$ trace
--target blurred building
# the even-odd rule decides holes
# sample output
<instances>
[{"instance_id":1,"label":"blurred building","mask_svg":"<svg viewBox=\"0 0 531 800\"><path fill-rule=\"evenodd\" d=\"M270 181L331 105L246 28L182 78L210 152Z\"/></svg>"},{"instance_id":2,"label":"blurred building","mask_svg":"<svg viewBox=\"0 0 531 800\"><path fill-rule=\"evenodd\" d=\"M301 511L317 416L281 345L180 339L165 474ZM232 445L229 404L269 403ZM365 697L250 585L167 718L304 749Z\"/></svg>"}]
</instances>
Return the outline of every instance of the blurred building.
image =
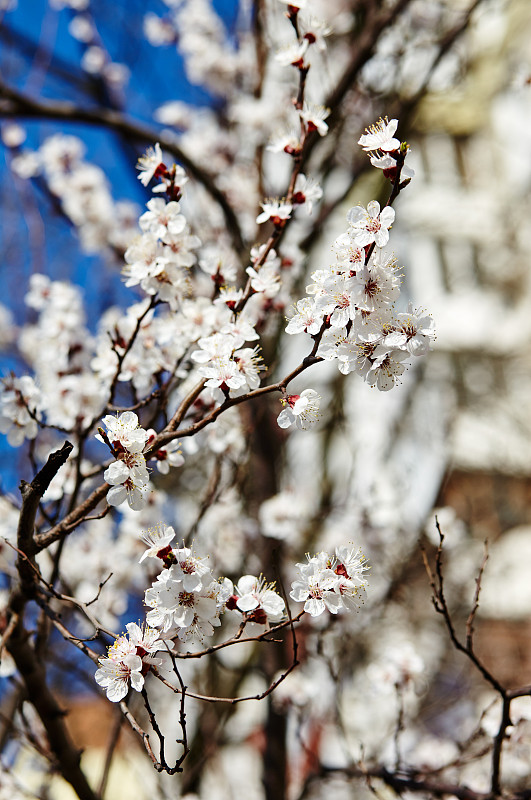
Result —
<instances>
[{"instance_id":1,"label":"blurred building","mask_svg":"<svg viewBox=\"0 0 531 800\"><path fill-rule=\"evenodd\" d=\"M470 35L466 71L457 88L432 94L423 101L414 123L416 133L411 142L416 184L400 198L400 226L404 233L411 297L431 312L436 322L437 338L427 371L439 381L439 389L446 398L448 435L437 505L452 507L475 539L488 539L490 556L482 586L478 650L504 683L515 685L525 682L531 660L530 594L526 589L531 561L531 282L531 6L523 0L502 4L486 3ZM434 432L426 430L428 440Z\"/></svg>"},{"instance_id":2,"label":"blurred building","mask_svg":"<svg viewBox=\"0 0 531 800\"><path fill-rule=\"evenodd\" d=\"M434 315L437 329L436 358L450 363L457 413L452 425L449 461L452 468L523 476L531 474L531 195L531 87L528 81L531 70L531 8L527 2L512 2L505 5L486 4L471 33L466 74L456 89L430 95L422 104L415 125L419 133L413 142L416 174L414 191L405 192L400 203L400 222L408 228L408 248L411 295Z\"/></svg>"}]
</instances>

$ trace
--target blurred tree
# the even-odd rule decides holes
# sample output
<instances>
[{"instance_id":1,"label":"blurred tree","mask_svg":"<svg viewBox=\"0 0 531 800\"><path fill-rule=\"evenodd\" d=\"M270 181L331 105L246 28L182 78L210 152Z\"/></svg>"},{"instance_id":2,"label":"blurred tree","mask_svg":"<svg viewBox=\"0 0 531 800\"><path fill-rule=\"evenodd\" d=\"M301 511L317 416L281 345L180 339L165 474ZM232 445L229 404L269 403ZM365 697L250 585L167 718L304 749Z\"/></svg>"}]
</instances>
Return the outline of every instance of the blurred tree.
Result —
<instances>
[{"instance_id":1,"label":"blurred tree","mask_svg":"<svg viewBox=\"0 0 531 800\"><path fill-rule=\"evenodd\" d=\"M429 209L429 197L416 202L405 142L447 106L428 93L462 86L474 65L474 30L503 10L497 3L351 0L129 3L28 1L4 6L0 34L0 109L5 160L0 199L4 210L2 291L13 299L12 312L0 305L0 337L6 360L0 423L9 440L2 452L4 563L2 668L9 680L2 698L4 783L11 796L57 796L59 772L80 798L118 797L133 790L111 787L111 766L138 761L157 770L138 768L150 796L304 798L385 792L478 799L522 796L529 771L501 774L502 751L516 764L526 731L504 745L514 710L527 688L508 689L478 660L473 647L476 594L462 640L455 632L459 581L450 573L451 597L445 592L441 540L426 558L435 603L453 642L485 679L492 693L486 703L469 682L444 697L454 658L435 624L412 557L422 525L437 495L446 464L445 438L450 409L442 388L448 373L420 364L433 336L430 317L405 306L420 276L417 268L395 311L401 277L386 247L395 201L405 188L414 199L396 204L406 221L397 248L419 254L418 241L406 234ZM91 660L99 664L95 679L122 711L110 728L105 757L97 767L79 759L79 723L68 730L57 696L70 690L68 705L90 714L80 695L97 692ZM356 619L345 612L364 599L365 561L349 542L354 535L374 565L367 605ZM130 624L121 638L114 632L137 613L142 596L154 633ZM166 570L158 576L151 560L138 566L140 530L148 528L143 541ZM116 748L125 719L144 747ZM285 435L284 428L305 429L317 421L318 394L325 410L318 433ZM501 708L496 724L483 711L495 695ZM370 203L336 215L350 197ZM288 596L306 609L284 615ZM293 566L305 550L319 553L304 565ZM21 476L32 483L21 483L22 504L11 493ZM312 390L298 379L312 366ZM221 611L232 620L217 630ZM402 378L405 358L415 363ZM459 525L448 523L459 544Z\"/></svg>"}]
</instances>

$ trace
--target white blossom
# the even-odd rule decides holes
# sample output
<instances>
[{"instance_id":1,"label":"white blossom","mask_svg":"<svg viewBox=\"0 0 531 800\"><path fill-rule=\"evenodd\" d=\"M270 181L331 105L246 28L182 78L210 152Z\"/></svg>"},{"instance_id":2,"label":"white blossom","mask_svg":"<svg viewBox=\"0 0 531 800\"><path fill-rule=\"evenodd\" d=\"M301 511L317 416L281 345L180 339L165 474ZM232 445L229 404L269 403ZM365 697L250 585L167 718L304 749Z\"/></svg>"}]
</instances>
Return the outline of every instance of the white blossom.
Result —
<instances>
[{"instance_id":1,"label":"white blossom","mask_svg":"<svg viewBox=\"0 0 531 800\"><path fill-rule=\"evenodd\" d=\"M159 168L164 166L160 144L156 143L153 148L149 147L144 155L139 157L137 165L137 169L139 170L138 178L144 186L147 186Z\"/></svg>"},{"instance_id":2,"label":"white blossom","mask_svg":"<svg viewBox=\"0 0 531 800\"><path fill-rule=\"evenodd\" d=\"M330 560L326 553L322 552L311 558L308 556L308 563L297 563L296 567L300 576L293 582L290 597L297 602L304 602L304 611L313 616L317 616L327 610L334 614L338 613L344 606L339 589L341 579L329 566Z\"/></svg>"},{"instance_id":3,"label":"white blossom","mask_svg":"<svg viewBox=\"0 0 531 800\"><path fill-rule=\"evenodd\" d=\"M285 407L283 411L278 415L277 422L280 428L286 428L294 424L300 429L307 430L318 422L319 416L320 395L314 389L305 389L298 395L288 395L286 399L281 401Z\"/></svg>"},{"instance_id":4,"label":"white blossom","mask_svg":"<svg viewBox=\"0 0 531 800\"><path fill-rule=\"evenodd\" d=\"M160 631L147 627L142 627L133 622L126 625L127 634L117 638L113 644L109 647L107 657L98 659L100 666L95 674L95 680L101 687L106 689L107 698L113 702L118 702L126 696L129 690L129 685L136 691L140 692L144 685L144 665L153 663L152 654L158 651L166 651L172 648L172 643L166 643L160 636Z\"/></svg>"},{"instance_id":5,"label":"white blossom","mask_svg":"<svg viewBox=\"0 0 531 800\"><path fill-rule=\"evenodd\" d=\"M145 463L144 457L140 453L132 454L126 453L122 459L112 462L105 471L103 476L105 481L111 486L107 494L107 502L112 506L118 506L127 501L132 510L140 510L146 505L149 475Z\"/></svg>"},{"instance_id":6,"label":"white blossom","mask_svg":"<svg viewBox=\"0 0 531 800\"><path fill-rule=\"evenodd\" d=\"M38 421L41 417L40 405L42 401L42 396L32 377L27 375L20 378L5 378L0 384L0 432L7 434L7 439L10 445L14 447L20 446L25 439L35 439L38 433Z\"/></svg>"},{"instance_id":7,"label":"white blossom","mask_svg":"<svg viewBox=\"0 0 531 800\"><path fill-rule=\"evenodd\" d=\"M281 596L274 589L274 584L267 583L262 576L244 575L238 581L234 589L234 603L229 603L229 607L233 606L246 615L247 620L263 624L280 622L285 614L285 603Z\"/></svg>"},{"instance_id":8,"label":"white blossom","mask_svg":"<svg viewBox=\"0 0 531 800\"><path fill-rule=\"evenodd\" d=\"M435 336L433 320L429 315L419 310L413 310L410 303L408 312L398 314L394 323L393 330L386 335L384 342L387 347L394 348L405 349L412 355L418 356L426 354L430 349L431 343Z\"/></svg>"},{"instance_id":9,"label":"white blossom","mask_svg":"<svg viewBox=\"0 0 531 800\"><path fill-rule=\"evenodd\" d=\"M118 445L130 453L141 453L147 441L148 437L147 431L140 427L138 417L134 412L126 411L117 416L107 415L102 420L107 429L108 433L109 439L114 446ZM102 437L98 434L96 438L102 441Z\"/></svg>"},{"instance_id":10,"label":"white blossom","mask_svg":"<svg viewBox=\"0 0 531 800\"><path fill-rule=\"evenodd\" d=\"M108 651L108 657L99 659L100 666L95 674L95 680L101 687L106 689L107 698L113 702L118 702L126 696L129 690L129 685L138 692L142 690L144 683L144 677L142 673L143 664L142 659L136 652L136 645L125 636L117 638Z\"/></svg>"},{"instance_id":11,"label":"white blossom","mask_svg":"<svg viewBox=\"0 0 531 800\"><path fill-rule=\"evenodd\" d=\"M186 639L195 636L200 639L214 634L214 627L219 626L219 606L217 600L217 583L213 581L209 572L202 576L196 590L186 590L181 566L174 565L161 573L152 587L146 590L145 603L151 609L146 616L147 623L166 632L175 627L180 638Z\"/></svg>"},{"instance_id":12,"label":"white blossom","mask_svg":"<svg viewBox=\"0 0 531 800\"><path fill-rule=\"evenodd\" d=\"M306 208L308 214L312 214L313 203L321 199L323 192L318 182L312 178L308 178L300 172L296 179L292 199L292 203L299 205L303 204Z\"/></svg>"},{"instance_id":13,"label":"white blossom","mask_svg":"<svg viewBox=\"0 0 531 800\"><path fill-rule=\"evenodd\" d=\"M157 238L162 238L168 233L173 235L182 233L186 226L186 219L180 212L180 204L174 200L167 203L161 198L153 198L146 203L148 210L139 218L139 225L143 231L151 234Z\"/></svg>"},{"instance_id":14,"label":"white blossom","mask_svg":"<svg viewBox=\"0 0 531 800\"><path fill-rule=\"evenodd\" d=\"M408 351L398 350L389 350L384 346L380 345L374 351L370 365L366 364L362 371L367 382L382 391L388 391L394 387L405 370L407 366L402 363L409 355Z\"/></svg>"},{"instance_id":15,"label":"white blossom","mask_svg":"<svg viewBox=\"0 0 531 800\"><path fill-rule=\"evenodd\" d=\"M269 220L271 220L276 225L280 225L285 220L290 218L293 206L285 201L271 200L261 203L263 211L256 219L256 223L261 224Z\"/></svg>"},{"instance_id":16,"label":"white blossom","mask_svg":"<svg viewBox=\"0 0 531 800\"><path fill-rule=\"evenodd\" d=\"M389 206L385 207L380 213L380 206L378 201L370 201L365 209L360 206L356 206L350 209L347 215L347 219L351 227L352 235L355 243L362 247L375 243L379 247L384 247L389 240L389 229L394 221L395 217L395 210Z\"/></svg>"},{"instance_id":17,"label":"white blossom","mask_svg":"<svg viewBox=\"0 0 531 800\"><path fill-rule=\"evenodd\" d=\"M141 540L146 544L148 548L142 555L140 559L140 563L147 558L160 558L171 552L170 544L176 536L175 531L173 527L161 524L140 533Z\"/></svg>"},{"instance_id":18,"label":"white blossom","mask_svg":"<svg viewBox=\"0 0 531 800\"><path fill-rule=\"evenodd\" d=\"M299 112L301 119L307 124L309 131L316 130L320 136L325 136L328 131L328 126L325 121L328 117L330 113L329 109L322 106L318 106L309 104L305 101L303 105L303 109Z\"/></svg>"},{"instance_id":19,"label":"white blossom","mask_svg":"<svg viewBox=\"0 0 531 800\"><path fill-rule=\"evenodd\" d=\"M320 329L322 322L322 314L317 310L316 303L310 298L304 298L296 302L296 311L289 320L285 330L290 334L294 334L304 332L311 334L316 334Z\"/></svg>"},{"instance_id":20,"label":"white blossom","mask_svg":"<svg viewBox=\"0 0 531 800\"><path fill-rule=\"evenodd\" d=\"M107 698L112 702L120 702L127 694L129 690L129 685L138 692L142 690L144 683L144 678L141 671L143 666L141 658L135 654L125 654L119 658L99 658L100 666L95 674L95 680L106 692Z\"/></svg>"},{"instance_id":21,"label":"white blossom","mask_svg":"<svg viewBox=\"0 0 531 800\"><path fill-rule=\"evenodd\" d=\"M391 152L399 149L400 145L400 141L394 137L398 124L397 118L390 121L386 118L378 120L378 122L366 129L366 133L360 137L358 144L367 152L376 151Z\"/></svg>"}]
</instances>

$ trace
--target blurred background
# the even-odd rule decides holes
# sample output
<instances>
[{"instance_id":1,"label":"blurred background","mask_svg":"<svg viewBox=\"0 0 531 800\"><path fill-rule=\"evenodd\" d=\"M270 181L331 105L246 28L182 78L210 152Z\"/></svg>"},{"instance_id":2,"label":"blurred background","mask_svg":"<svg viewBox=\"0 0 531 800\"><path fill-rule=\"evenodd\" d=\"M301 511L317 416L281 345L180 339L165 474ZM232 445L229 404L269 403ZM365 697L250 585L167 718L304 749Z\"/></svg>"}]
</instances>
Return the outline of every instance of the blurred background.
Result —
<instances>
[{"instance_id":1,"label":"blurred background","mask_svg":"<svg viewBox=\"0 0 531 800\"><path fill-rule=\"evenodd\" d=\"M326 196L310 220L300 220L283 245L300 269L299 285L330 256L331 243L344 229L347 208L374 198L384 202L390 189L355 143L366 126L382 115L400 119L398 134L410 144L415 177L398 199L390 244L404 268L403 298L433 315L437 334L432 353L409 370L397 390L380 394L352 376L347 381L328 363L314 374L327 411L316 435L281 438L260 409L245 418L252 474L240 520L219 500L196 528L207 543L219 534L218 564L234 553L221 552L229 541L248 543L248 516L256 521L261 507L275 499L279 510L270 511L278 526L287 521L293 537L283 554L316 549L352 536L374 564L367 604L350 630L339 624L325 647L318 627L305 632L306 661L269 704L267 717L244 704L230 715L191 711L198 733L192 768L178 790L203 798L311 798L352 796L350 784L330 775L356 753L385 760L394 747L400 702L414 732L403 734L404 758L435 774L444 761L458 764L460 778L482 792L488 789L489 698L480 679L450 647L431 606L418 540L432 556L438 541L434 513L446 538L447 591L458 623L465 624L487 538L489 551L476 627L476 650L505 685L527 684L531 668L531 318L531 7L528 0L416 0L393 3L315 0L311 8L331 29L312 64L310 89L318 103L331 104L330 135L313 146L304 169L321 180ZM280 0L166 1L4 0L0 4L0 115L1 119L0 336L3 375L24 373L24 359L17 344L23 324L34 320L23 302L30 276L36 272L77 285L84 295L87 330L94 335L101 314L132 302L119 271L149 193L136 179L135 160L155 140L180 164L179 153L195 162L196 173L188 217L203 240L216 239L233 255L247 253L259 235L254 222L261 198L281 194L288 157L265 149L289 114L293 84L272 57L291 32ZM99 770L115 711L89 694L72 702L71 729ZM531 703L519 707L506 779L518 789L529 782ZM55 136L76 136L83 168L75 176L77 202L69 202L73 187L54 179ZM2 441L0 453L3 494L13 496L20 478L32 473L27 455ZM274 329L264 347L274 374L283 374L300 352L300 343L281 344ZM202 473L196 463L192 479L175 486L161 479L160 488L181 500L183 519L194 521L194 492ZM134 746L124 733L106 796L121 798ZM233 210L239 225L227 235L226 218L201 186L205 171ZM289 788L264 787L263 766L287 761L291 764ZM145 798L175 790L141 766ZM264 532L263 559L285 534ZM239 685L260 686L260 669L253 665ZM382 673L396 662L406 677L398 692L396 678ZM277 736L286 742L282 757L276 762L269 743ZM244 670L228 658L219 671ZM224 675L211 678L213 690L222 691ZM66 797L68 790L54 784L51 797ZM192 219L193 203L206 212Z\"/></svg>"}]
</instances>

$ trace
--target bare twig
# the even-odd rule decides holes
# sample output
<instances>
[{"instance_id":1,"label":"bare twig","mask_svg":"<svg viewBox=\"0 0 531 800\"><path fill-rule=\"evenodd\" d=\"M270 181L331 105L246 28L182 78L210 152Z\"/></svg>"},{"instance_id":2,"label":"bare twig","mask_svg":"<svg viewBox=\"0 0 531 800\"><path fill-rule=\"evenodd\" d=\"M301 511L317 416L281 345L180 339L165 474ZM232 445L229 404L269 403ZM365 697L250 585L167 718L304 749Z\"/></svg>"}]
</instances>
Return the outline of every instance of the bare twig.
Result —
<instances>
[{"instance_id":1,"label":"bare twig","mask_svg":"<svg viewBox=\"0 0 531 800\"><path fill-rule=\"evenodd\" d=\"M490 685L504 698L507 691L478 658L474 651L471 643L463 644L457 636L444 592L444 580L442 566L442 556L444 536L436 519L436 524L440 539L436 555L435 574L431 569L427 556L424 550L422 552L424 563L432 589L432 601L435 609L443 618L452 642L455 648L466 655ZM481 565L481 574L485 565Z\"/></svg>"},{"instance_id":2,"label":"bare twig","mask_svg":"<svg viewBox=\"0 0 531 800\"><path fill-rule=\"evenodd\" d=\"M473 643L473 623L478 606L481 581L487 558L487 552L485 552L476 581L473 606L466 623L466 639L464 644L458 639L444 593L444 582L442 564L442 555L444 536L436 518L436 525L439 536L439 543L436 554L435 573L430 567L426 553L422 551L425 566L432 589L432 599L435 610L442 615L452 642L455 648L466 655L483 677L501 697L502 703L502 713L499 727L493 743L491 777L491 785L492 797L498 797L501 791L501 759L503 743L507 734L507 728L511 725L510 714L510 704L515 695L507 690L486 667L474 652ZM524 690L524 694L529 693Z\"/></svg>"},{"instance_id":3,"label":"bare twig","mask_svg":"<svg viewBox=\"0 0 531 800\"><path fill-rule=\"evenodd\" d=\"M466 649L473 650L473 644L474 622L476 613L479 607L479 597L483 573L488 559L488 544L486 540L484 544L485 549L484 556L476 580L476 587L473 602L473 606L466 623Z\"/></svg>"}]
</instances>

